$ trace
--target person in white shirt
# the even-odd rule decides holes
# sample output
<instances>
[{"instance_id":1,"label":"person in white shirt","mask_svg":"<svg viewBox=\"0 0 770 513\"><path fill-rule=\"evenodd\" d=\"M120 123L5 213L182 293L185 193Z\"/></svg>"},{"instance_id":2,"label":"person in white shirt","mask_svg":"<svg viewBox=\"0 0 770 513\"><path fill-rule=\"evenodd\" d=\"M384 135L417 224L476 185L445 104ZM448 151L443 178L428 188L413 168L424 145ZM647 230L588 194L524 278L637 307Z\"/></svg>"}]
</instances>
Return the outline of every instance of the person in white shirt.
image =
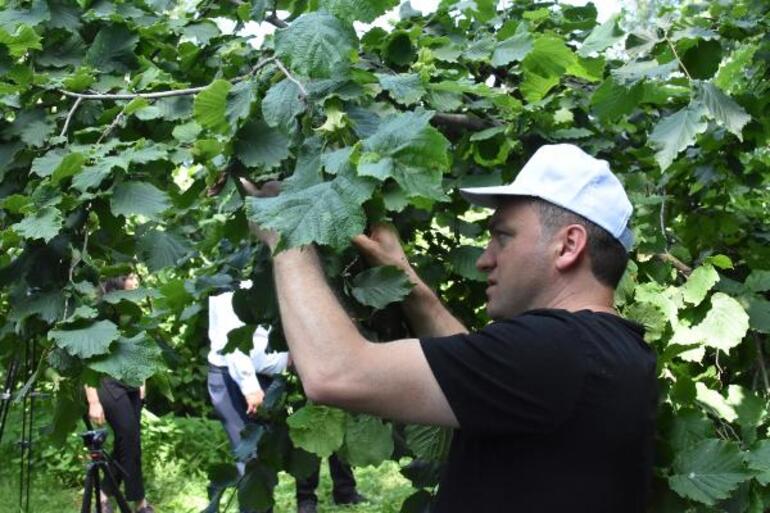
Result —
<instances>
[{"instance_id":1,"label":"person in white shirt","mask_svg":"<svg viewBox=\"0 0 770 513\"><path fill-rule=\"evenodd\" d=\"M227 344L229 332L244 325L234 312L232 305L233 292L231 291L209 297L209 323L208 334L211 345L208 357L209 368L208 381L208 390L214 408L224 427L234 450L240 440L240 433L262 402L264 394L257 375L272 375L282 373L287 367L290 360L287 352L267 352L268 340L268 331L259 325L255 331L253 337L253 345L248 355L239 350L224 354L222 351ZM244 463L238 462L239 472L243 473L245 467Z\"/></svg>"},{"instance_id":2,"label":"person in white shirt","mask_svg":"<svg viewBox=\"0 0 770 513\"><path fill-rule=\"evenodd\" d=\"M253 334L253 346L248 355L238 350L223 355L223 350L227 343L229 332L244 325L234 311L232 304L233 291L210 296L208 301L209 315L208 334L211 346L208 356L209 369L208 378L208 390L213 406L225 429L234 450L241 439L241 432L247 423L254 422L253 416L264 399L263 386L267 387L271 376L282 373L292 363L288 352L267 352L269 332L259 325ZM366 499L356 491L356 483L351 467L339 459L335 454L329 458L330 473L333 481L333 496L336 504L358 504ZM298 513L315 513L317 501L315 490L319 483L319 467L307 478L296 482ZM237 467L241 476L245 469L245 463L237 462ZM251 288L251 282L247 280L240 284L242 288Z\"/></svg>"}]
</instances>

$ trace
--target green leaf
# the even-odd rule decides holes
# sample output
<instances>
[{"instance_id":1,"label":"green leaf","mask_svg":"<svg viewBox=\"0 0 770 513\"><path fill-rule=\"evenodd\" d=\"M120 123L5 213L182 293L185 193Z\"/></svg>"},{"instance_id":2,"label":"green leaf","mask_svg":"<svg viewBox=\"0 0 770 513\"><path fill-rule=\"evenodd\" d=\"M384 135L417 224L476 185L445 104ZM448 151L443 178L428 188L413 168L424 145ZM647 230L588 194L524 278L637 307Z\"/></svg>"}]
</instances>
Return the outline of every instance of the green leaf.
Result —
<instances>
[{"instance_id":1,"label":"green leaf","mask_svg":"<svg viewBox=\"0 0 770 513\"><path fill-rule=\"evenodd\" d=\"M285 78L271 87L267 92L261 104L262 113L264 121L271 127L280 127L288 131L292 125L296 116L304 112L306 106L300 95L299 87L293 82Z\"/></svg>"},{"instance_id":2,"label":"green leaf","mask_svg":"<svg viewBox=\"0 0 770 513\"><path fill-rule=\"evenodd\" d=\"M43 0L34 0L29 9L19 10L11 7L12 3L5 3L3 11L0 11L0 25L4 30L13 31L20 25L26 25L33 27L41 23L51 19L51 14L47 3Z\"/></svg>"},{"instance_id":3,"label":"green leaf","mask_svg":"<svg viewBox=\"0 0 770 513\"><path fill-rule=\"evenodd\" d=\"M743 127L751 120L751 117L737 102L717 88L714 84L707 82L702 85L699 90L703 102L711 114L719 123L723 125L732 133L737 136L739 140L743 141L742 132Z\"/></svg>"},{"instance_id":4,"label":"green leaf","mask_svg":"<svg viewBox=\"0 0 770 513\"><path fill-rule=\"evenodd\" d=\"M45 207L25 217L23 220L12 225L13 230L21 236L27 239L42 239L47 243L58 234L61 228L63 220L60 211L53 207Z\"/></svg>"},{"instance_id":5,"label":"green leaf","mask_svg":"<svg viewBox=\"0 0 770 513\"><path fill-rule=\"evenodd\" d=\"M352 283L352 293L358 302L377 309L381 309L391 303L400 301L409 294L414 285L410 281L406 274L395 266L381 266L368 269L356 275Z\"/></svg>"},{"instance_id":6,"label":"green leaf","mask_svg":"<svg viewBox=\"0 0 770 513\"><path fill-rule=\"evenodd\" d=\"M428 123L434 113L420 111L407 112L392 116L383 122L375 133L362 141L362 148L365 153L360 160L358 166L358 174L364 176L372 176L382 181L389 177L393 178L410 197L419 196L432 199L443 199L444 195L441 186L442 172L449 167L448 151L449 143L445 137Z\"/></svg>"},{"instance_id":7,"label":"green leaf","mask_svg":"<svg viewBox=\"0 0 770 513\"><path fill-rule=\"evenodd\" d=\"M398 75L384 74L379 73L377 77L383 89L389 92L392 98L400 104L408 106L417 103L426 93L419 75L415 73Z\"/></svg>"},{"instance_id":8,"label":"green leaf","mask_svg":"<svg viewBox=\"0 0 770 513\"><path fill-rule=\"evenodd\" d=\"M453 271L461 276L471 280L482 282L486 281L486 274L478 270L476 266L476 262L483 252L483 248L471 246L459 246L452 249L449 254L448 261Z\"/></svg>"},{"instance_id":9,"label":"green leaf","mask_svg":"<svg viewBox=\"0 0 770 513\"><path fill-rule=\"evenodd\" d=\"M746 460L748 467L757 473L756 478L758 482L764 486L770 485L770 440L760 440L757 445L750 450L746 456Z\"/></svg>"},{"instance_id":10,"label":"green leaf","mask_svg":"<svg viewBox=\"0 0 770 513\"><path fill-rule=\"evenodd\" d=\"M241 81L233 86L229 91L227 97L227 104L225 114L226 119L233 128L237 128L240 120L248 118L251 110L251 105L256 97L254 85L249 81Z\"/></svg>"},{"instance_id":11,"label":"green leaf","mask_svg":"<svg viewBox=\"0 0 770 513\"><path fill-rule=\"evenodd\" d=\"M520 23L515 34L511 37L500 42L496 45L491 58L491 64L496 67L505 66L516 61L522 62L533 48L533 42L526 23Z\"/></svg>"},{"instance_id":12,"label":"green leaf","mask_svg":"<svg viewBox=\"0 0 770 513\"><path fill-rule=\"evenodd\" d=\"M289 435L295 446L322 457L328 457L342 446L345 432L346 416L344 411L334 408L317 405L306 405L288 417L286 421L289 428Z\"/></svg>"},{"instance_id":13,"label":"green leaf","mask_svg":"<svg viewBox=\"0 0 770 513\"><path fill-rule=\"evenodd\" d=\"M644 90L644 85L640 83L634 85L629 88L617 83L613 79L608 78L596 89L591 97L591 105L592 109L598 116L604 120L615 120L622 116L630 114L637 106L643 98Z\"/></svg>"},{"instance_id":14,"label":"green leaf","mask_svg":"<svg viewBox=\"0 0 770 513\"><path fill-rule=\"evenodd\" d=\"M117 24L101 28L89 46L84 59L84 63L93 68L102 72L111 72L124 73L135 67L138 62L134 51L140 38L125 26Z\"/></svg>"},{"instance_id":15,"label":"green leaf","mask_svg":"<svg viewBox=\"0 0 770 513\"><path fill-rule=\"evenodd\" d=\"M408 447L415 455L418 458L431 461L445 461L448 456L452 438L452 429L435 426L414 425L410 425L405 428L406 443Z\"/></svg>"},{"instance_id":16,"label":"green leaf","mask_svg":"<svg viewBox=\"0 0 770 513\"><path fill-rule=\"evenodd\" d=\"M256 167L271 169L277 166L290 155L290 139L280 130L269 126L260 120L253 120L244 125L238 134L235 146L235 152L241 162L248 167Z\"/></svg>"},{"instance_id":17,"label":"green leaf","mask_svg":"<svg viewBox=\"0 0 770 513\"><path fill-rule=\"evenodd\" d=\"M292 22L288 28L277 31L275 35L275 50L278 57L288 64L299 74L316 78L323 78L332 76L335 71L348 66L352 55L359 44L353 26L330 14L317 12L310 12L302 15Z\"/></svg>"},{"instance_id":18,"label":"green leaf","mask_svg":"<svg viewBox=\"0 0 770 513\"><path fill-rule=\"evenodd\" d=\"M128 385L137 387L143 385L146 380L164 368L162 361L160 348L144 331L131 338L120 337L115 346L108 355L98 357L89 362L88 366L95 370L109 375Z\"/></svg>"},{"instance_id":19,"label":"green leaf","mask_svg":"<svg viewBox=\"0 0 770 513\"><path fill-rule=\"evenodd\" d=\"M617 26L621 15L614 15L602 24L595 27L589 35L583 42L577 54L585 58L595 52L601 52L617 43L625 40L626 34Z\"/></svg>"},{"instance_id":20,"label":"green leaf","mask_svg":"<svg viewBox=\"0 0 770 513\"><path fill-rule=\"evenodd\" d=\"M192 249L187 239L167 231L154 230L150 230L139 237L137 249L151 272L155 272L168 267L177 265L180 261L188 256Z\"/></svg>"},{"instance_id":21,"label":"green leaf","mask_svg":"<svg viewBox=\"0 0 770 513\"><path fill-rule=\"evenodd\" d=\"M755 296L748 299L747 311L749 315L751 328L762 333L770 334L770 301Z\"/></svg>"},{"instance_id":22,"label":"green leaf","mask_svg":"<svg viewBox=\"0 0 770 513\"><path fill-rule=\"evenodd\" d=\"M744 285L749 290L757 293L770 291L770 271L766 270L752 270L748 277L746 279Z\"/></svg>"},{"instance_id":23,"label":"green leaf","mask_svg":"<svg viewBox=\"0 0 770 513\"><path fill-rule=\"evenodd\" d=\"M695 143L696 136L706 130L707 124L704 119L705 109L701 103L695 102L680 110L676 113L660 120L653 130L649 137L649 142L658 149L655 157L662 170L667 169L682 150Z\"/></svg>"},{"instance_id":24,"label":"green leaf","mask_svg":"<svg viewBox=\"0 0 770 513\"><path fill-rule=\"evenodd\" d=\"M277 231L281 234L281 244L285 247L294 247L314 242L340 249L348 247L352 237L363 232L366 224L366 218L361 205L371 197L374 184L369 180L339 174L334 180L313 185L294 191L286 191L274 198L246 198L246 207L248 216L259 224Z\"/></svg>"},{"instance_id":25,"label":"green leaf","mask_svg":"<svg viewBox=\"0 0 770 513\"><path fill-rule=\"evenodd\" d=\"M229 123L226 115L228 107L228 96L231 89L231 85L227 80L217 79L195 97L194 104L194 113L196 121L202 126L216 132L226 133L229 129Z\"/></svg>"},{"instance_id":26,"label":"green leaf","mask_svg":"<svg viewBox=\"0 0 770 513\"><path fill-rule=\"evenodd\" d=\"M351 465L361 467L372 465L377 466L392 456L394 448L392 426L378 418L367 415L348 415L346 421L344 443L341 452L347 462Z\"/></svg>"},{"instance_id":27,"label":"green leaf","mask_svg":"<svg viewBox=\"0 0 770 513\"><path fill-rule=\"evenodd\" d=\"M695 269L688 278L686 283L681 288L682 294L684 301L694 305L700 304L705 298L707 294L719 280L719 275L712 265L704 265Z\"/></svg>"},{"instance_id":28,"label":"green leaf","mask_svg":"<svg viewBox=\"0 0 770 513\"><path fill-rule=\"evenodd\" d=\"M43 146L55 129L55 125L46 115L44 111L40 110L25 110L18 113L13 123L6 131L7 135L16 135L20 137L22 141L28 145L39 147Z\"/></svg>"},{"instance_id":29,"label":"green leaf","mask_svg":"<svg viewBox=\"0 0 770 513\"><path fill-rule=\"evenodd\" d=\"M47 323L53 323L60 319L64 313L65 296L61 292L58 291L54 292L45 292L23 297L21 300L15 300L9 317L15 321L21 321L30 316L35 315Z\"/></svg>"},{"instance_id":30,"label":"green leaf","mask_svg":"<svg viewBox=\"0 0 770 513\"><path fill-rule=\"evenodd\" d=\"M0 28L0 44L5 45L8 49L8 53L13 57L18 58L24 56L28 50L42 50L41 39L34 29L26 25L21 25L14 31L10 33Z\"/></svg>"},{"instance_id":31,"label":"green leaf","mask_svg":"<svg viewBox=\"0 0 770 513\"><path fill-rule=\"evenodd\" d=\"M708 388L705 384L699 382L695 384L696 390L696 400L710 410L712 413L730 423L734 422L739 417L733 405L728 402L719 392Z\"/></svg>"},{"instance_id":32,"label":"green leaf","mask_svg":"<svg viewBox=\"0 0 770 513\"><path fill-rule=\"evenodd\" d=\"M112 213L117 216L122 215L127 217L131 215L141 215L151 219L157 219L161 213L168 209L170 205L170 201L167 194L151 184L144 182L122 182L115 187L110 205Z\"/></svg>"},{"instance_id":33,"label":"green leaf","mask_svg":"<svg viewBox=\"0 0 770 513\"><path fill-rule=\"evenodd\" d=\"M731 348L738 346L748 331L749 323L749 317L738 301L724 293L718 292L711 297L711 308L704 319L696 328L706 345L728 353Z\"/></svg>"},{"instance_id":34,"label":"green leaf","mask_svg":"<svg viewBox=\"0 0 770 513\"><path fill-rule=\"evenodd\" d=\"M644 79L664 79L668 77L679 68L678 62L675 60L662 64L658 63L655 59L647 61L633 61L619 68L611 70L611 73L614 79L621 83L632 84Z\"/></svg>"},{"instance_id":35,"label":"green leaf","mask_svg":"<svg viewBox=\"0 0 770 513\"><path fill-rule=\"evenodd\" d=\"M343 20L351 22L358 21L369 23L373 21L379 16L399 4L399 0L319 0L318 5L320 9L328 12Z\"/></svg>"},{"instance_id":36,"label":"green leaf","mask_svg":"<svg viewBox=\"0 0 770 513\"><path fill-rule=\"evenodd\" d=\"M714 439L707 439L689 449L680 452L676 455L672 467L672 474L668 479L671 488L682 497L690 499L709 505L713 505L719 500L729 497L730 492L736 488L739 484L751 478L751 473L747 471L742 459L740 450L735 443Z\"/></svg>"},{"instance_id":37,"label":"green leaf","mask_svg":"<svg viewBox=\"0 0 770 513\"><path fill-rule=\"evenodd\" d=\"M101 320L91 324L86 328L49 331L48 336L50 340L54 341L57 346L67 351L70 355L82 358L86 358L107 353L112 342L118 339L120 334L116 325L112 322L108 320Z\"/></svg>"},{"instance_id":38,"label":"green leaf","mask_svg":"<svg viewBox=\"0 0 770 513\"><path fill-rule=\"evenodd\" d=\"M350 158L354 151L354 147L347 147L329 152L326 152L321 155L321 161L327 173L335 175L342 172L348 164Z\"/></svg>"},{"instance_id":39,"label":"green leaf","mask_svg":"<svg viewBox=\"0 0 770 513\"><path fill-rule=\"evenodd\" d=\"M522 62L523 78L520 88L523 95L530 102L540 101L551 89L559 83L560 79L565 73L582 75L585 71L579 64L576 56L560 37L553 36L543 36L535 40L532 48Z\"/></svg>"}]
</instances>

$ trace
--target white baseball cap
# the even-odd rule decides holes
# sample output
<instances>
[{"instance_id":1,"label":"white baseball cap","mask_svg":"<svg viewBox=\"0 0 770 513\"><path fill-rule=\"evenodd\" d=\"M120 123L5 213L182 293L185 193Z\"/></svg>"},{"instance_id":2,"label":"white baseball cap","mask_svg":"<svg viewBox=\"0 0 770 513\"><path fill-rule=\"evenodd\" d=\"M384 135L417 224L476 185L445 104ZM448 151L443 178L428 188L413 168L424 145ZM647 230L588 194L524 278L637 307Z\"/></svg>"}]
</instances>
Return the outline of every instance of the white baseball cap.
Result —
<instances>
[{"instance_id":1,"label":"white baseball cap","mask_svg":"<svg viewBox=\"0 0 770 513\"><path fill-rule=\"evenodd\" d=\"M505 196L525 196L539 198L580 215L605 229L622 244L628 252L633 244L633 235L627 224L632 212L632 206L621 183L611 171L607 161L594 158L575 145L570 144L542 145L523 167L513 182L509 185L460 189L461 195L472 204L495 209Z\"/></svg>"}]
</instances>

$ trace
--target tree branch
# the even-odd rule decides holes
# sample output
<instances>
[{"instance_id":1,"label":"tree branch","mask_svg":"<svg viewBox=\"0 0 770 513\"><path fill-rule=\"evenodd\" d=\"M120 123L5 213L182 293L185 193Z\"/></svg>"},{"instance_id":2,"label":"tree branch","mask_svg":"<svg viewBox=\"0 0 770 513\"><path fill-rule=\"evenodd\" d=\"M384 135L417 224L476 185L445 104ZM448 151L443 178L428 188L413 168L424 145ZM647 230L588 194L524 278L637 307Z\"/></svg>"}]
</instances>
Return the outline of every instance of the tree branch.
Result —
<instances>
[{"instance_id":1,"label":"tree branch","mask_svg":"<svg viewBox=\"0 0 770 513\"><path fill-rule=\"evenodd\" d=\"M276 65L286 77L289 80L295 84L299 88L303 98L307 98L308 93L304 86L295 78L292 75L283 64L283 63L275 57L274 62Z\"/></svg>"},{"instance_id":2,"label":"tree branch","mask_svg":"<svg viewBox=\"0 0 770 513\"><path fill-rule=\"evenodd\" d=\"M286 28L290 25L283 20L279 18L275 12L265 17L263 20L279 28Z\"/></svg>"},{"instance_id":3,"label":"tree branch","mask_svg":"<svg viewBox=\"0 0 770 513\"><path fill-rule=\"evenodd\" d=\"M670 264L679 271L686 276L689 276L692 272L693 269L674 256L667 252L656 254L656 257L662 261Z\"/></svg>"},{"instance_id":4,"label":"tree branch","mask_svg":"<svg viewBox=\"0 0 770 513\"><path fill-rule=\"evenodd\" d=\"M768 372L765 364L763 351L762 348L762 342L758 334L754 333L754 338L757 354L757 359L763 380L765 389L764 390L764 395L768 394L770 390L770 379L768 376Z\"/></svg>"},{"instance_id":5,"label":"tree branch","mask_svg":"<svg viewBox=\"0 0 770 513\"><path fill-rule=\"evenodd\" d=\"M60 90L63 95L84 100L131 100L137 98L153 99L196 94L210 86L209 85L196 87L163 91L148 93L119 93L115 94L107 93L78 93L65 90ZM275 57L271 57L256 64L249 73L235 78L231 82L236 83L251 78L258 70L270 63L276 61Z\"/></svg>"},{"instance_id":6,"label":"tree branch","mask_svg":"<svg viewBox=\"0 0 770 513\"><path fill-rule=\"evenodd\" d=\"M460 128L469 130L478 131L495 126L499 126L499 122L484 120L474 115L468 114L436 113L431 120L434 124L449 128Z\"/></svg>"},{"instance_id":7,"label":"tree branch","mask_svg":"<svg viewBox=\"0 0 770 513\"><path fill-rule=\"evenodd\" d=\"M84 98L77 98L69 111L65 121L64 125L60 134L62 137L66 135L71 120L83 99Z\"/></svg>"}]
</instances>

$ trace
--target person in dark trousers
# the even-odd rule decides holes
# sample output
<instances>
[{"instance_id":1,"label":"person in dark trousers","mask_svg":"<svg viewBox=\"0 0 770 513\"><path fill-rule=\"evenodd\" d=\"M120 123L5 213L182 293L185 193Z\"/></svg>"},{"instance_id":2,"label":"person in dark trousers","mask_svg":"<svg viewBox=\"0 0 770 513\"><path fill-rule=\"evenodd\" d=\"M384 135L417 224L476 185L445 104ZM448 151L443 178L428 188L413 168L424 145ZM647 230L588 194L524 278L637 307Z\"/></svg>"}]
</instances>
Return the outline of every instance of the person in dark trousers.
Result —
<instances>
[{"instance_id":1,"label":"person in dark trousers","mask_svg":"<svg viewBox=\"0 0 770 513\"><path fill-rule=\"evenodd\" d=\"M291 361L288 352L267 352L268 333L262 326L256 329L252 338L253 346L248 355L238 350L223 355L222 350L227 343L227 333L244 325L234 312L232 305L233 292L224 292L210 297L208 302L209 322L208 334L210 341L208 383L208 390L214 409L228 436L232 449L236 448L241 439L241 432L247 424L256 422L253 416L264 398L264 391L269 387L274 375L285 371ZM356 483L351 467L332 455L329 459L329 467L333 482L333 498L337 504L355 504L365 500L356 490ZM319 482L320 467L307 478L296 482L297 513L312 513L316 511L317 498L315 492ZM240 475L245 471L245 463L239 461L237 465ZM248 288L252 285L248 281L240 284Z\"/></svg>"},{"instance_id":2,"label":"person in dark trousers","mask_svg":"<svg viewBox=\"0 0 770 513\"><path fill-rule=\"evenodd\" d=\"M624 189L605 161L597 159L572 144L541 146L509 185L461 190L463 197L476 204L495 209L489 221L490 239L475 265L487 275L487 312L494 322L479 331L469 332L446 308L409 263L394 230L379 224L352 241L372 265L398 265L415 285L402 306L416 338L373 344L361 335L327 284L316 250L311 246L292 248L273 255L273 268L284 333L305 391L313 401L411 423L454 427L449 459L442 476L433 509L434 513L497 513L504 511L548 513L641 513L645 510L652 473L656 378L654 353L644 341L642 327L620 317L614 308L614 290L624 273L633 239L628 223L633 210ZM274 250L279 240L279 234L254 224L251 231ZM278 182L269 182L260 189L243 184L253 196L275 196L280 189Z\"/></svg>"},{"instance_id":3,"label":"person in dark trousers","mask_svg":"<svg viewBox=\"0 0 770 513\"><path fill-rule=\"evenodd\" d=\"M146 501L142 465L141 434L140 418L144 399L144 386L138 387L129 386L111 377L103 377L98 388L86 387L86 395L88 402L90 421L99 426L108 423L114 434L112 458L110 469L119 486L124 483L126 501L134 501L137 513L154 513L154 508ZM138 277L133 274L107 280L102 286L102 292L106 293L116 290L133 290L139 286ZM118 492L111 487L109 481L104 480L100 499L103 513L112 513L110 498Z\"/></svg>"},{"instance_id":4,"label":"person in dark trousers","mask_svg":"<svg viewBox=\"0 0 770 513\"><path fill-rule=\"evenodd\" d=\"M349 505L358 504L367 500L358 492L356 486L357 484L351 467L339 458L336 454L332 454L328 459L329 470L332 481L332 497L336 505ZM298 513L316 513L318 500L315 492L319 484L320 466L308 478L301 480L297 480L296 486L297 508Z\"/></svg>"}]
</instances>

